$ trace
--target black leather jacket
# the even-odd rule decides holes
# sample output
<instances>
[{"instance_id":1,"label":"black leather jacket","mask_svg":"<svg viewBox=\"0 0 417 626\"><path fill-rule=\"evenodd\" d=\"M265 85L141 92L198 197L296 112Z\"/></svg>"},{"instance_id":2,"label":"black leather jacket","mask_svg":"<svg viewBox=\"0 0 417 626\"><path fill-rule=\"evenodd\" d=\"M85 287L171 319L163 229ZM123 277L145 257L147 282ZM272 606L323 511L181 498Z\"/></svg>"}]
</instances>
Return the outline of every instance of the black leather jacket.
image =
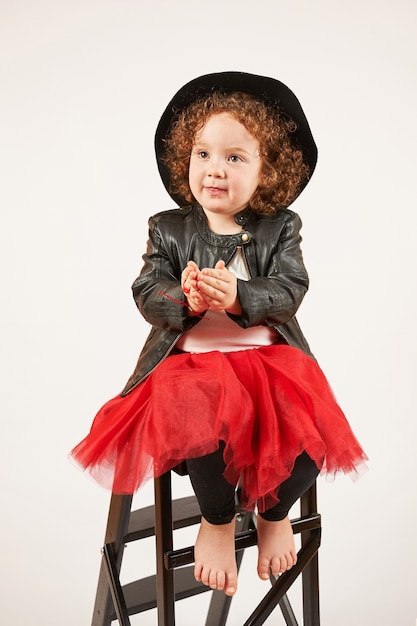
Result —
<instances>
[{"instance_id":1,"label":"black leather jacket","mask_svg":"<svg viewBox=\"0 0 417 626\"><path fill-rule=\"evenodd\" d=\"M188 317L180 282L182 272L189 260L195 261L200 268L213 267L221 258L227 266L240 246L251 278L247 281L238 280L238 297L242 310L241 315L228 315L241 327L246 328L257 325L268 325L277 331L277 340L299 348L311 356L310 349L294 316L308 288L308 276L304 266L300 246L301 238L300 233L301 221L298 215L287 209L279 209L274 216L260 216L248 208L235 215L235 221L244 229L237 235L217 235L210 230L203 210L198 204L180 209L173 209L158 214L149 219L149 238L142 271L132 285L133 295L140 312L152 328L141 353L136 367L121 394L126 395L140 382L171 352L179 338L185 331L201 321L201 316Z\"/></svg>"}]
</instances>

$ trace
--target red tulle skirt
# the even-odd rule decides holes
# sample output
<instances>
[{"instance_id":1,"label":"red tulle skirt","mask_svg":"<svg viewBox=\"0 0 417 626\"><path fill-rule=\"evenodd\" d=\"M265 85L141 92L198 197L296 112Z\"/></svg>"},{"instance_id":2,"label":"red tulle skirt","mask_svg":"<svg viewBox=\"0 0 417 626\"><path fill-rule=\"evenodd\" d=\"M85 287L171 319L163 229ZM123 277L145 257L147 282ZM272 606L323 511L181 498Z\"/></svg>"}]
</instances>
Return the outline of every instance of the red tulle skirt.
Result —
<instances>
[{"instance_id":1,"label":"red tulle skirt","mask_svg":"<svg viewBox=\"0 0 417 626\"><path fill-rule=\"evenodd\" d=\"M93 422L90 434L71 451L72 458L102 485L118 494L132 494L149 478L160 475L188 458L200 457L218 450L220 440L224 441L225 478L242 489L243 505L250 510L257 506L261 512L277 502L277 487L291 475L296 457L305 450L323 473L334 475L339 471L356 473L367 458L335 399L324 375L315 361L296 348L285 345L273 345L261 348L225 353L216 351L200 354L182 353L167 357L152 374L126 396L113 398L100 409Z\"/></svg>"}]
</instances>

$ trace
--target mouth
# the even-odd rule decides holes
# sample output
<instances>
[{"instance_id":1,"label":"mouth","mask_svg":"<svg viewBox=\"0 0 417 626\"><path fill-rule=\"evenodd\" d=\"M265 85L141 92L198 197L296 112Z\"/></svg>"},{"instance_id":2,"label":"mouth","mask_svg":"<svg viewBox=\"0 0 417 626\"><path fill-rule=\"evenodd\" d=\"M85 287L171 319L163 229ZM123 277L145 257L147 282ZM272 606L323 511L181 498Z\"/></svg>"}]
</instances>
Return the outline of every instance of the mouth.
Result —
<instances>
[{"instance_id":1,"label":"mouth","mask_svg":"<svg viewBox=\"0 0 417 626\"><path fill-rule=\"evenodd\" d=\"M214 195L220 195L226 192L226 189L218 187L211 186L207 186L204 188L209 194Z\"/></svg>"}]
</instances>

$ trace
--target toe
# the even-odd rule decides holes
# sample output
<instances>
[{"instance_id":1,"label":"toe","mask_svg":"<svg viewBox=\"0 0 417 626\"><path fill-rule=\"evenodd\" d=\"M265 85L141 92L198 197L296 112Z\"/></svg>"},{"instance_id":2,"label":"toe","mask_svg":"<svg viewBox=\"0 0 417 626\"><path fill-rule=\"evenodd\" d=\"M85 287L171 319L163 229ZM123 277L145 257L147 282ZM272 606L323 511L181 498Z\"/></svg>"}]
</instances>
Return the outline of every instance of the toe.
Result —
<instances>
[{"instance_id":1,"label":"toe","mask_svg":"<svg viewBox=\"0 0 417 626\"><path fill-rule=\"evenodd\" d=\"M286 557L287 566L286 569L288 570L292 568L296 563L297 561L297 557L295 552L291 551Z\"/></svg>"},{"instance_id":2,"label":"toe","mask_svg":"<svg viewBox=\"0 0 417 626\"><path fill-rule=\"evenodd\" d=\"M194 576L196 580L196 581L200 582L202 580L201 576L202 572L202 568L200 565L196 564L195 565L194 572Z\"/></svg>"},{"instance_id":3,"label":"toe","mask_svg":"<svg viewBox=\"0 0 417 626\"><path fill-rule=\"evenodd\" d=\"M274 557L272 560L271 565L271 569L272 573L274 576L278 576L283 570L283 559L279 557ZM286 570L286 565L285 568Z\"/></svg>"},{"instance_id":4,"label":"toe","mask_svg":"<svg viewBox=\"0 0 417 626\"><path fill-rule=\"evenodd\" d=\"M230 574L226 577L226 581L223 590L224 588L224 593L229 596L231 596L235 594L237 589L237 579L235 575L234 574Z\"/></svg>"},{"instance_id":5,"label":"toe","mask_svg":"<svg viewBox=\"0 0 417 626\"><path fill-rule=\"evenodd\" d=\"M224 572L218 572L217 574L216 581L216 586L211 588L219 590L224 590L226 582L226 576Z\"/></svg>"},{"instance_id":6,"label":"toe","mask_svg":"<svg viewBox=\"0 0 417 626\"><path fill-rule=\"evenodd\" d=\"M269 580L269 577L270 563L268 559L260 558L258 562L258 576L263 580Z\"/></svg>"},{"instance_id":7,"label":"toe","mask_svg":"<svg viewBox=\"0 0 417 626\"><path fill-rule=\"evenodd\" d=\"M210 586L210 570L207 570L209 569L203 567L202 570L200 579L203 584L207 586Z\"/></svg>"}]
</instances>

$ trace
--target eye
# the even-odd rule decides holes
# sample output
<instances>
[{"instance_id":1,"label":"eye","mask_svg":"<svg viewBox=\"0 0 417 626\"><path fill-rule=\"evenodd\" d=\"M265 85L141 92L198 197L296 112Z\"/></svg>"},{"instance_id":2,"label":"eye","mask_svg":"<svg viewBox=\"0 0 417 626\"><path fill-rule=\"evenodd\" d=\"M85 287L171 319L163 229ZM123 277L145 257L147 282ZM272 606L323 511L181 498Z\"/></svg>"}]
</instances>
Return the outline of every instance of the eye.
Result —
<instances>
[{"instance_id":1,"label":"eye","mask_svg":"<svg viewBox=\"0 0 417 626\"><path fill-rule=\"evenodd\" d=\"M204 150L199 150L197 153L200 158L203 159L207 159L208 157L208 152Z\"/></svg>"},{"instance_id":2,"label":"eye","mask_svg":"<svg viewBox=\"0 0 417 626\"><path fill-rule=\"evenodd\" d=\"M243 159L239 156L234 154L229 157L229 161L233 163L238 163L243 161Z\"/></svg>"}]
</instances>

